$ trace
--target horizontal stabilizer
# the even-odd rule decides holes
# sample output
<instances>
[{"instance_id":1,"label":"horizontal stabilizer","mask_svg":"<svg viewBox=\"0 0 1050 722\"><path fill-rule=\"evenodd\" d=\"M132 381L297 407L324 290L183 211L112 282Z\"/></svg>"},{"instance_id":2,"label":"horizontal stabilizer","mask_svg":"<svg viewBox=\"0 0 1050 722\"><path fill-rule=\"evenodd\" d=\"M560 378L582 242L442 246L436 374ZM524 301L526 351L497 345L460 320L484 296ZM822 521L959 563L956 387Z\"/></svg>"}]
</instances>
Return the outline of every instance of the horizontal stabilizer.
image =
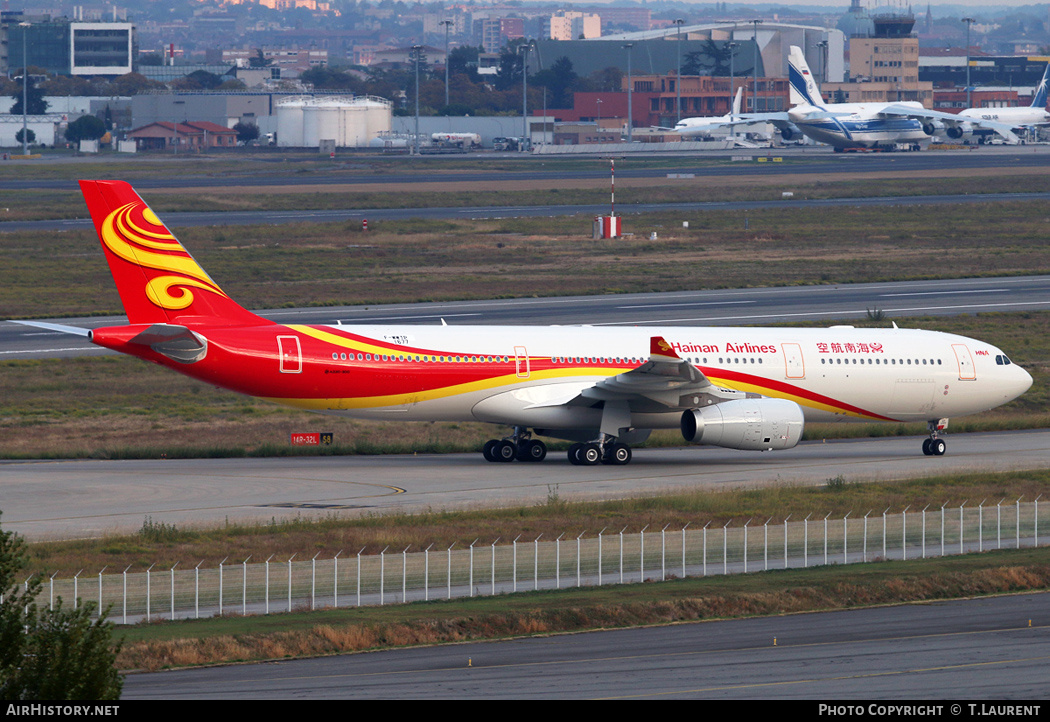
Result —
<instances>
[{"instance_id":1,"label":"horizontal stabilizer","mask_svg":"<svg viewBox=\"0 0 1050 722\"><path fill-rule=\"evenodd\" d=\"M90 333L89 329L45 322L24 320L16 320L12 322L33 327L74 335L85 337L89 337Z\"/></svg>"}]
</instances>

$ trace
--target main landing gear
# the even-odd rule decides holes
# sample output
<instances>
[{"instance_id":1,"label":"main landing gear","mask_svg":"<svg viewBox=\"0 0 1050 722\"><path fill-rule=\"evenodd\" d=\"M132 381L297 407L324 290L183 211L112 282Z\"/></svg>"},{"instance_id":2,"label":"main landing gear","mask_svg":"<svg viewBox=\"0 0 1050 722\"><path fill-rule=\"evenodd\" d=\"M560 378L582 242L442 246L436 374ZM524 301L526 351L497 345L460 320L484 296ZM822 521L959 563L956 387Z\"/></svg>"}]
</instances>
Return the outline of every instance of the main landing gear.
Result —
<instances>
[{"instance_id":1,"label":"main landing gear","mask_svg":"<svg viewBox=\"0 0 1050 722\"><path fill-rule=\"evenodd\" d=\"M547 447L542 441L530 438L530 433L524 428L516 427L513 435L503 439L495 439L487 441L483 448L483 455L486 460L492 462L510 462L515 460L529 462L539 462L545 459L547 452Z\"/></svg>"},{"instance_id":2,"label":"main landing gear","mask_svg":"<svg viewBox=\"0 0 1050 722\"><path fill-rule=\"evenodd\" d=\"M486 442L483 448L483 455L486 460L492 462L510 462L514 461L535 462L543 461L547 454L547 447L541 440L531 438L531 433L523 427L516 427L513 435L500 439L493 439ZM568 458L571 464L583 466L603 464L616 465L626 465L632 460L632 451L629 445L617 441L612 437L602 435L602 439L592 442L571 444L568 451Z\"/></svg>"},{"instance_id":3,"label":"main landing gear","mask_svg":"<svg viewBox=\"0 0 1050 722\"><path fill-rule=\"evenodd\" d=\"M923 441L922 448L924 455L931 456L943 456L946 451L946 442L938 436L938 432L947 428L948 419L940 419L942 420L928 422L929 437Z\"/></svg>"},{"instance_id":4,"label":"main landing gear","mask_svg":"<svg viewBox=\"0 0 1050 722\"><path fill-rule=\"evenodd\" d=\"M618 465L626 465L631 461L632 455L631 448L626 444L609 440L603 440L597 442L577 443L570 446L568 450L568 459L571 464L584 466L601 464Z\"/></svg>"}]
</instances>

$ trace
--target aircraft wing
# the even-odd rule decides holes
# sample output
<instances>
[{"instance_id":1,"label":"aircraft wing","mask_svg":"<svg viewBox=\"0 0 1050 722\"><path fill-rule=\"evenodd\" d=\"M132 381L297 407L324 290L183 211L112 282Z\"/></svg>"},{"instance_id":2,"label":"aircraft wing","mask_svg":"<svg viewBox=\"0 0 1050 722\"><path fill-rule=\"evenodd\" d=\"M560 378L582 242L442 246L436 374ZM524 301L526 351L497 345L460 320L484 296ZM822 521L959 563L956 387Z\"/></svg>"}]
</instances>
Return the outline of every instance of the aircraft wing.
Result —
<instances>
[{"instance_id":1,"label":"aircraft wing","mask_svg":"<svg viewBox=\"0 0 1050 722\"><path fill-rule=\"evenodd\" d=\"M597 402L624 402L633 412L652 412L694 408L746 396L741 392L717 387L698 368L679 356L671 345L662 336L655 336L651 338L649 361L636 368L602 380L582 390L567 403L574 406L593 405Z\"/></svg>"},{"instance_id":2,"label":"aircraft wing","mask_svg":"<svg viewBox=\"0 0 1050 722\"><path fill-rule=\"evenodd\" d=\"M1019 144L1020 140L1010 125L993 121L968 117L962 118L954 114L917 108L903 105L890 105L882 109L878 115L885 117L905 117L920 120L940 121L952 126L956 126L966 123L978 128L985 128L999 134L1012 144Z\"/></svg>"}]
</instances>

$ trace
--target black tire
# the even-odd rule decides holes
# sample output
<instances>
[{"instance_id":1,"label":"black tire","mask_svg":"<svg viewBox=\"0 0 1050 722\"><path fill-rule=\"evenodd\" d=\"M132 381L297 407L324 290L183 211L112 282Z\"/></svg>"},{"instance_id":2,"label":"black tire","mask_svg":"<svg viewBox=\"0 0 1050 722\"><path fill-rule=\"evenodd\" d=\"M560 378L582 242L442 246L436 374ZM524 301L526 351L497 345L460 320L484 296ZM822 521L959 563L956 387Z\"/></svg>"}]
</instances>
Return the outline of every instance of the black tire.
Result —
<instances>
[{"instance_id":1,"label":"black tire","mask_svg":"<svg viewBox=\"0 0 1050 722\"><path fill-rule=\"evenodd\" d=\"M500 443L499 440L494 439L486 442L483 447L483 455L485 459L490 462L496 462L497 460L495 452L495 447Z\"/></svg>"},{"instance_id":2,"label":"black tire","mask_svg":"<svg viewBox=\"0 0 1050 722\"><path fill-rule=\"evenodd\" d=\"M923 440L922 446L922 450L924 455L929 456L933 455L932 446L933 438L928 438Z\"/></svg>"},{"instance_id":3,"label":"black tire","mask_svg":"<svg viewBox=\"0 0 1050 722\"><path fill-rule=\"evenodd\" d=\"M567 455L570 464L575 465L580 465L581 463L578 457L578 453L583 444L575 443L568 448Z\"/></svg>"},{"instance_id":4,"label":"black tire","mask_svg":"<svg viewBox=\"0 0 1050 722\"><path fill-rule=\"evenodd\" d=\"M496 459L498 462L510 462L515 459L517 452L517 448L515 444L508 440L500 440L494 450Z\"/></svg>"},{"instance_id":5,"label":"black tire","mask_svg":"<svg viewBox=\"0 0 1050 722\"><path fill-rule=\"evenodd\" d=\"M606 456L602 463L614 465L625 465L631 462L632 454L632 450L628 445L621 443L617 443L606 449Z\"/></svg>"},{"instance_id":6,"label":"black tire","mask_svg":"<svg viewBox=\"0 0 1050 722\"><path fill-rule=\"evenodd\" d=\"M581 465L595 465L600 463L602 459L602 453L601 448L596 444L588 443L582 445L578 452L578 459Z\"/></svg>"},{"instance_id":7,"label":"black tire","mask_svg":"<svg viewBox=\"0 0 1050 722\"><path fill-rule=\"evenodd\" d=\"M545 459L547 452L546 446L542 441L536 440L530 440L522 443L519 447L517 457L519 461L534 462L540 462Z\"/></svg>"},{"instance_id":8,"label":"black tire","mask_svg":"<svg viewBox=\"0 0 1050 722\"><path fill-rule=\"evenodd\" d=\"M931 445L931 449L932 455L937 456L943 456L946 451L946 444L943 439L933 439Z\"/></svg>"}]
</instances>

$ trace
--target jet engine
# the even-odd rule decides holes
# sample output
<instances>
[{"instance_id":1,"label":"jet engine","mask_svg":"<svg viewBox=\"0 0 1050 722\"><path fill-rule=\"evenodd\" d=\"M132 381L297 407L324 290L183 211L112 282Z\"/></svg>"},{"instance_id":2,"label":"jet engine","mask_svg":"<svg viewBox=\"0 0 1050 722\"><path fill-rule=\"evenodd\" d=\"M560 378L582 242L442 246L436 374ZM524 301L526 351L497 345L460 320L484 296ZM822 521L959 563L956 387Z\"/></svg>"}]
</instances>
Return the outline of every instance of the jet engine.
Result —
<instances>
[{"instance_id":1,"label":"jet engine","mask_svg":"<svg viewBox=\"0 0 1050 722\"><path fill-rule=\"evenodd\" d=\"M802 136L801 130L793 124L787 124L780 128L782 139L786 142Z\"/></svg>"},{"instance_id":2,"label":"jet engine","mask_svg":"<svg viewBox=\"0 0 1050 722\"><path fill-rule=\"evenodd\" d=\"M804 419L801 407L795 402L783 399L765 398L752 398L729 401L684 412L681 419L681 431L686 441L735 449L761 451L793 448L800 440L804 427Z\"/></svg>"},{"instance_id":3,"label":"jet engine","mask_svg":"<svg viewBox=\"0 0 1050 722\"><path fill-rule=\"evenodd\" d=\"M972 124L968 123L961 123L961 124L950 126L946 128L945 133L950 139L958 139L971 136L973 129Z\"/></svg>"}]
</instances>

